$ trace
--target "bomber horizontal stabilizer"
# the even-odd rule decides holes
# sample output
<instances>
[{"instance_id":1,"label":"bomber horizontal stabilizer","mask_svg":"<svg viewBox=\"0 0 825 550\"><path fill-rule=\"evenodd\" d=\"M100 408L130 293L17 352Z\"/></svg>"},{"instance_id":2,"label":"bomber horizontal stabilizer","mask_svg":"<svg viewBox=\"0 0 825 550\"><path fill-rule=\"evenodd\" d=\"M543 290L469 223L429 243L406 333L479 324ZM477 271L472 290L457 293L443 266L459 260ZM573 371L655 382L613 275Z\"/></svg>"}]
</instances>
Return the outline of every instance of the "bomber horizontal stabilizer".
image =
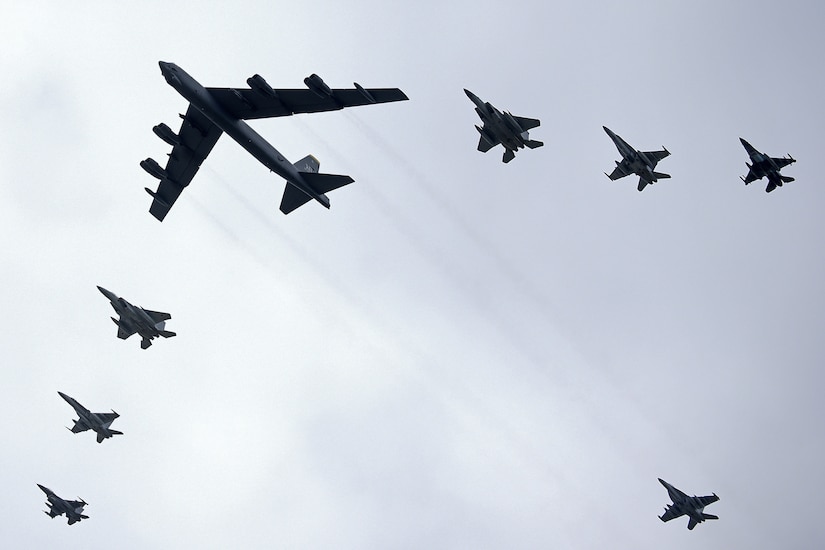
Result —
<instances>
[{"instance_id":1,"label":"bomber horizontal stabilizer","mask_svg":"<svg viewBox=\"0 0 825 550\"><path fill-rule=\"evenodd\" d=\"M301 172L301 175L304 180L320 198L319 202L328 209L329 207L329 202L324 193L337 189L354 181L350 176L344 175L323 174L310 172ZM296 186L288 183L285 189L281 202L280 209L284 214L288 214L308 202L314 197Z\"/></svg>"},{"instance_id":2,"label":"bomber horizontal stabilizer","mask_svg":"<svg viewBox=\"0 0 825 550\"><path fill-rule=\"evenodd\" d=\"M301 173L304 179L314 190L320 194L323 194L334 190L354 182L354 181L350 176L344 175L340 175L313 173Z\"/></svg>"},{"instance_id":3,"label":"bomber horizontal stabilizer","mask_svg":"<svg viewBox=\"0 0 825 550\"><path fill-rule=\"evenodd\" d=\"M312 197L292 184L287 183L282 198L280 209L284 214L288 214L313 199Z\"/></svg>"}]
</instances>

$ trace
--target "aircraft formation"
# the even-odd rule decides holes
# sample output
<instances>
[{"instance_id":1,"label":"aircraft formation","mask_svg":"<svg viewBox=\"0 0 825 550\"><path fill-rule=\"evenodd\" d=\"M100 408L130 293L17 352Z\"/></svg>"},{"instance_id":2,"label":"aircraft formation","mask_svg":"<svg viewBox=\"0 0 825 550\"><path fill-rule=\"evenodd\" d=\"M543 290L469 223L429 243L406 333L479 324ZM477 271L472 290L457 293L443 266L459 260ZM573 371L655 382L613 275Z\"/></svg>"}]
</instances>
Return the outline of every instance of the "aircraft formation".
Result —
<instances>
[{"instance_id":1,"label":"aircraft formation","mask_svg":"<svg viewBox=\"0 0 825 550\"><path fill-rule=\"evenodd\" d=\"M247 79L248 88L206 88L177 65L160 61L159 66L164 79L190 103L177 134L164 122L153 127L154 133L173 148L165 167L149 157L139 165L159 181L157 189L145 188L152 200L149 212L162 222L221 136L227 134L266 167L287 181L279 209L286 215L313 200L330 209L330 201L326 194L355 181L350 176L319 173L320 162L310 154L293 164L247 124L245 120L338 110L345 108L408 100L399 88L365 88L355 82L353 89L332 89L315 73L304 79L305 89L274 89L258 73ZM509 164L519 149L534 149L544 146L543 142L531 139L528 131L541 126L538 119L515 116L499 109L465 89L483 125L475 127L480 135L477 150L485 153L500 144L504 150L502 161ZM171 314L138 307L98 285L98 289L108 300L119 318L111 318L118 328L117 337L124 340L137 333L141 338L140 348L149 349L154 338L170 338L177 335L164 327ZM671 154L667 149L646 152L635 149L605 125L604 130L613 142L622 158L607 178L617 180L632 174L639 176L638 191L671 175L656 171L657 164ZM742 144L749 156L748 174L741 178L745 185L763 178L768 179L767 192L795 180L779 171L796 160L791 157L774 158L758 151L741 137ZM705 520L719 518L703 512L706 506L719 500L719 496L690 496L659 478L672 501L660 518L664 523L687 514L689 530ZM93 430L98 443L123 433L110 427L119 413L93 413L73 398L58 391L59 396L71 405L78 417L70 431L76 433ZM84 515L85 500L65 500L43 485L37 485L47 496L48 516L66 515L70 526L90 516Z\"/></svg>"}]
</instances>

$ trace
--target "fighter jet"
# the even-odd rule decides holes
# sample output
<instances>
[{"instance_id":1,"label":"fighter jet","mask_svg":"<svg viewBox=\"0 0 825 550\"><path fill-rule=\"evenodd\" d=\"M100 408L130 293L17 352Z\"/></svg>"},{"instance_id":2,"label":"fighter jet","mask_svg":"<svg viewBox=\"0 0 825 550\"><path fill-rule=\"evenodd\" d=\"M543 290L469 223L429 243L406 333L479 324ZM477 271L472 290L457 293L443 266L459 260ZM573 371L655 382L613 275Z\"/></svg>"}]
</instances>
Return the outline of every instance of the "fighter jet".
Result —
<instances>
[{"instance_id":1,"label":"fighter jet","mask_svg":"<svg viewBox=\"0 0 825 550\"><path fill-rule=\"evenodd\" d=\"M49 510L43 512L52 518L65 514L68 520L68 524L71 525L84 519L88 519L90 517L83 514L84 508L87 504L82 498L78 501L65 500L56 495L53 491L42 485L38 484L38 486L47 496L47 504Z\"/></svg>"},{"instance_id":2,"label":"fighter jet","mask_svg":"<svg viewBox=\"0 0 825 550\"><path fill-rule=\"evenodd\" d=\"M767 176L768 180L766 192L770 192L786 183L794 181L794 177L784 176L779 173L782 168L797 161L790 156L779 158L772 158L765 154L758 151L745 140L740 137L740 141L748 153L752 164L745 163L749 170L747 176L739 178L747 185L752 182Z\"/></svg>"},{"instance_id":3,"label":"fighter jet","mask_svg":"<svg viewBox=\"0 0 825 550\"><path fill-rule=\"evenodd\" d=\"M719 500L719 498L715 493L711 496L689 496L674 487L660 478L659 479L660 483L667 489L669 496L673 503L665 508L665 513L658 517L664 522L666 522L683 515L689 515L688 529L691 530L698 524L706 520L717 520L718 516L707 514L703 512L704 507Z\"/></svg>"},{"instance_id":4,"label":"fighter jet","mask_svg":"<svg viewBox=\"0 0 825 550\"><path fill-rule=\"evenodd\" d=\"M165 330L165 321L171 319L171 314L148 310L133 305L124 299L97 285L98 290L107 298L118 315L119 319L112 317L112 321L118 326L118 338L125 339L138 332L142 337L141 348L146 349L152 345L151 339L160 336L167 338L176 336L176 333Z\"/></svg>"},{"instance_id":5,"label":"fighter jet","mask_svg":"<svg viewBox=\"0 0 825 550\"><path fill-rule=\"evenodd\" d=\"M279 209L286 215L314 198L328 209L331 203L325 193L354 182L349 176L318 173L319 163L311 154L293 165L261 136L249 127L243 120L285 116L294 114L337 110L353 106L408 100L407 96L399 89L366 89L354 82L355 89L332 89L315 73L303 80L308 89L273 89L258 73L246 80L250 88L205 88L176 64L160 61L159 66L166 81L190 102L179 133L175 133L165 124L161 123L153 128L154 133L173 148L165 169L150 157L140 162L141 167L160 181L157 191L145 188L154 199L149 212L161 222L183 190L188 185L222 133L226 133L269 169L288 181Z\"/></svg>"},{"instance_id":6,"label":"fighter jet","mask_svg":"<svg viewBox=\"0 0 825 550\"><path fill-rule=\"evenodd\" d=\"M540 126L540 120L514 116L508 112L503 113L488 102L484 102L469 90L464 89L465 93L476 106L475 110L483 122L483 127L475 126L480 135L477 151L486 152L500 143L505 149L502 161L506 164L515 158L515 153L518 149L526 147L533 149L543 146L543 142L529 139L528 130Z\"/></svg>"},{"instance_id":7,"label":"fighter jet","mask_svg":"<svg viewBox=\"0 0 825 550\"><path fill-rule=\"evenodd\" d=\"M74 426L69 430L75 433L79 433L91 429L97 433L97 442L100 443L105 439L110 438L114 435L122 435L122 432L110 429L112 422L120 416L113 409L111 413L92 413L71 397L59 391L58 394L68 403L73 407L79 418L74 421Z\"/></svg>"},{"instance_id":8,"label":"fighter jet","mask_svg":"<svg viewBox=\"0 0 825 550\"><path fill-rule=\"evenodd\" d=\"M637 188L640 192L649 184L655 183L659 179L670 178L670 175L654 171L658 162L671 154L663 147L663 151L641 152L633 148L619 136L603 125L605 131L613 141L623 158L621 162L616 160L616 167L611 174L605 174L613 181L634 173L641 177Z\"/></svg>"}]
</instances>

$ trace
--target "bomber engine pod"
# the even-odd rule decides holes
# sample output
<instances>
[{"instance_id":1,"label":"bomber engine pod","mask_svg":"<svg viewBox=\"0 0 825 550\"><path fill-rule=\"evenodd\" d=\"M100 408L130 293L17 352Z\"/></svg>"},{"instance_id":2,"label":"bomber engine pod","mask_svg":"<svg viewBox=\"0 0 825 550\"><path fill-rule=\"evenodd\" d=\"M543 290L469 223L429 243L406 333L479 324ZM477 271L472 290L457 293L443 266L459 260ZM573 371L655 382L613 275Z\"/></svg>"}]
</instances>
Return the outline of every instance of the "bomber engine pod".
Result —
<instances>
[{"instance_id":1,"label":"bomber engine pod","mask_svg":"<svg viewBox=\"0 0 825 550\"><path fill-rule=\"evenodd\" d=\"M278 93L267 83L263 77L258 74L256 74L246 80L251 89L263 96L271 98L276 98Z\"/></svg>"},{"instance_id":2,"label":"bomber engine pod","mask_svg":"<svg viewBox=\"0 0 825 550\"><path fill-rule=\"evenodd\" d=\"M366 99L372 104L376 103L375 99L370 92L369 92L359 84L356 82L353 83L358 92Z\"/></svg>"},{"instance_id":3,"label":"bomber engine pod","mask_svg":"<svg viewBox=\"0 0 825 550\"><path fill-rule=\"evenodd\" d=\"M154 177L161 180L167 178L167 174L165 170L159 166L159 165L153 158L148 158L140 162L140 166L148 173Z\"/></svg>"},{"instance_id":4,"label":"bomber engine pod","mask_svg":"<svg viewBox=\"0 0 825 550\"><path fill-rule=\"evenodd\" d=\"M304 79L305 85L313 92L321 98L332 97L333 93L329 86L316 74L315 73Z\"/></svg>"},{"instance_id":5,"label":"bomber engine pod","mask_svg":"<svg viewBox=\"0 0 825 550\"><path fill-rule=\"evenodd\" d=\"M169 126L164 123L161 123L153 127L153 132L160 138L165 142L173 147L180 144L180 139L178 135L173 132Z\"/></svg>"}]
</instances>

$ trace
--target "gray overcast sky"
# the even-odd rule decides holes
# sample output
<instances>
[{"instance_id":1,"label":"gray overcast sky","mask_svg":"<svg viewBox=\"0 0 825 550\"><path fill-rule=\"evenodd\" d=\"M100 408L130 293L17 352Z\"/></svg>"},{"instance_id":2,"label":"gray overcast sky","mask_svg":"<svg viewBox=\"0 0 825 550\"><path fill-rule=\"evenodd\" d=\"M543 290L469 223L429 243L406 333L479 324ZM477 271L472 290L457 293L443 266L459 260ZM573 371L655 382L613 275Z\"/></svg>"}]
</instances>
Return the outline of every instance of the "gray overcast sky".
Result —
<instances>
[{"instance_id":1,"label":"gray overcast sky","mask_svg":"<svg viewBox=\"0 0 825 550\"><path fill-rule=\"evenodd\" d=\"M238 2L4 2L0 11L0 193L3 416L6 420L0 462L0 546L11 548L398 548L757 549L821 547L823 332L825 325L821 159L825 3L817 2L414 2ZM277 88L298 88L313 71L334 87L401 87L411 101L307 116L255 121L251 125L293 162L312 152L325 172L351 175L356 183L330 194L331 211L312 203L285 217L277 209L285 184L224 135L162 225L149 215L151 178L137 164L148 155L162 161L169 149L150 129L161 120L176 130L187 103L163 80L156 61L174 61L206 86L242 86L256 72ZM502 165L501 150L477 153L476 115L463 87L504 110L543 121L530 135L547 145ZM101 285L144 307L173 313L167 327L179 334L142 352L136 339L118 341L111 309L94 285ZM640 149L670 149L660 168L674 177L637 193L635 177L611 183L604 175L619 157L602 124ZM707 510L721 517L687 532L685 518L664 525L656 517L669 500L657 476L692 494L717 493L722 499ZM739 136L775 157L791 153L799 162L784 170L797 180L768 195L763 182L742 186L746 158ZM114 427L126 433L97 446L92 435L67 433L73 415L58 389L95 410L120 412ZM74 526L45 518L38 483L89 502L90 520Z\"/></svg>"}]
</instances>

